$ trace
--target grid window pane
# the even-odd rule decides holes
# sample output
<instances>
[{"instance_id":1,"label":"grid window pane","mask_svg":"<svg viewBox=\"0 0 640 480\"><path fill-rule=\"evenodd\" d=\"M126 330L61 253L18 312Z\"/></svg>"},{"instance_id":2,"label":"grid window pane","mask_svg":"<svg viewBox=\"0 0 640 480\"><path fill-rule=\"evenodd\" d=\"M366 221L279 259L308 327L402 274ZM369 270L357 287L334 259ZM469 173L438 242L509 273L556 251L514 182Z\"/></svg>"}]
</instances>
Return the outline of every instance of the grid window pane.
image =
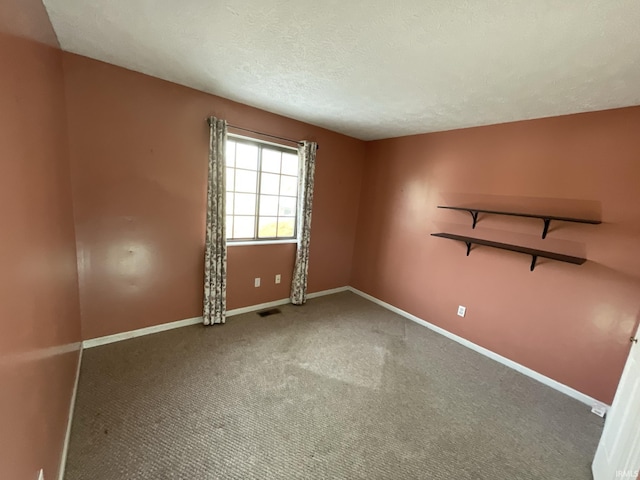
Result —
<instances>
[{"instance_id":1,"label":"grid window pane","mask_svg":"<svg viewBox=\"0 0 640 480\"><path fill-rule=\"evenodd\" d=\"M260 184L261 193L266 194L271 194L278 195L279 191L280 175L267 173L262 173L261 178L261 186Z\"/></svg>"},{"instance_id":2,"label":"grid window pane","mask_svg":"<svg viewBox=\"0 0 640 480\"><path fill-rule=\"evenodd\" d=\"M226 221L227 239L238 240L293 238L295 234L299 167L298 157L295 152L251 141L231 139L227 141L226 151L227 213Z\"/></svg>"},{"instance_id":3,"label":"grid window pane","mask_svg":"<svg viewBox=\"0 0 640 480\"><path fill-rule=\"evenodd\" d=\"M293 196L297 196L297 188L298 180L296 177L288 176L281 176L281 180L280 193L282 195Z\"/></svg>"},{"instance_id":4,"label":"grid window pane","mask_svg":"<svg viewBox=\"0 0 640 480\"><path fill-rule=\"evenodd\" d=\"M233 227L234 234L234 238L255 238L255 225L254 216L234 216L234 229Z\"/></svg>"},{"instance_id":5,"label":"grid window pane","mask_svg":"<svg viewBox=\"0 0 640 480\"><path fill-rule=\"evenodd\" d=\"M284 153L282 155L282 168L281 173L291 175L298 176L298 156L294 154Z\"/></svg>"},{"instance_id":6,"label":"grid window pane","mask_svg":"<svg viewBox=\"0 0 640 480\"><path fill-rule=\"evenodd\" d=\"M233 193L227 191L226 196L226 212L231 215L234 211L234 197Z\"/></svg>"},{"instance_id":7,"label":"grid window pane","mask_svg":"<svg viewBox=\"0 0 640 480\"><path fill-rule=\"evenodd\" d=\"M258 236L260 238L272 238L277 236L277 231L278 217L259 217Z\"/></svg>"},{"instance_id":8,"label":"grid window pane","mask_svg":"<svg viewBox=\"0 0 640 480\"><path fill-rule=\"evenodd\" d=\"M280 197L278 213L279 216L295 216L296 212L296 197Z\"/></svg>"},{"instance_id":9,"label":"grid window pane","mask_svg":"<svg viewBox=\"0 0 640 480\"><path fill-rule=\"evenodd\" d=\"M234 193L234 208L233 213L236 215L255 215L256 201L256 194L238 193Z\"/></svg>"},{"instance_id":10,"label":"grid window pane","mask_svg":"<svg viewBox=\"0 0 640 480\"><path fill-rule=\"evenodd\" d=\"M227 216L226 217L226 238L233 238L233 220L234 216L229 215Z\"/></svg>"},{"instance_id":11,"label":"grid window pane","mask_svg":"<svg viewBox=\"0 0 640 480\"><path fill-rule=\"evenodd\" d=\"M235 174L235 191L238 192L257 193L257 171L252 171L246 170L236 169Z\"/></svg>"},{"instance_id":12,"label":"grid window pane","mask_svg":"<svg viewBox=\"0 0 640 480\"><path fill-rule=\"evenodd\" d=\"M231 168L226 168L226 187L227 191L232 191L234 187L235 171L235 169Z\"/></svg>"},{"instance_id":13,"label":"grid window pane","mask_svg":"<svg viewBox=\"0 0 640 480\"><path fill-rule=\"evenodd\" d=\"M277 237L291 237L294 235L295 223L295 218L291 217L279 217L278 220Z\"/></svg>"},{"instance_id":14,"label":"grid window pane","mask_svg":"<svg viewBox=\"0 0 640 480\"><path fill-rule=\"evenodd\" d=\"M229 167L233 167L235 163L235 156L236 142L231 141L227 141L226 148L226 165Z\"/></svg>"},{"instance_id":15,"label":"grid window pane","mask_svg":"<svg viewBox=\"0 0 640 480\"><path fill-rule=\"evenodd\" d=\"M263 148L262 153L262 163L261 167L262 171L267 172L276 173L280 173L281 156L281 152L279 151Z\"/></svg>"},{"instance_id":16,"label":"grid window pane","mask_svg":"<svg viewBox=\"0 0 640 480\"><path fill-rule=\"evenodd\" d=\"M259 212L260 216L274 216L278 215L278 196L270 195L261 195L259 200L260 204L260 208Z\"/></svg>"},{"instance_id":17,"label":"grid window pane","mask_svg":"<svg viewBox=\"0 0 640 480\"><path fill-rule=\"evenodd\" d=\"M257 170L258 166L258 148L256 145L252 145L239 142L236 146L236 168L241 168L251 170Z\"/></svg>"}]
</instances>

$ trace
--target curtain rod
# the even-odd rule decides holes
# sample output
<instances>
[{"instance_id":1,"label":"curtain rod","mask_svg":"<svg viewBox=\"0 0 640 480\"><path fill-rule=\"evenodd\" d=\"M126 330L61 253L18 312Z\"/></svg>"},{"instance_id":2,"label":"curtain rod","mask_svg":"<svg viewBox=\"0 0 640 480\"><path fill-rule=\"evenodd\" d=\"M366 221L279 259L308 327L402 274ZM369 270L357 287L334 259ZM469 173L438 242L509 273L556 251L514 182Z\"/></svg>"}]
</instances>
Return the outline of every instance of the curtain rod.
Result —
<instances>
[{"instance_id":1,"label":"curtain rod","mask_svg":"<svg viewBox=\"0 0 640 480\"><path fill-rule=\"evenodd\" d=\"M231 128L260 135L285 141L291 142L292 143L301 144L304 142L300 141L278 136L265 133L246 128L240 127L234 125L228 124L228 127Z\"/></svg>"},{"instance_id":2,"label":"curtain rod","mask_svg":"<svg viewBox=\"0 0 640 480\"><path fill-rule=\"evenodd\" d=\"M266 133L250 129L245 128L230 124L227 124L228 127L234 129L253 133L259 135L277 139L294 143L301 145L303 142L299 140L295 140ZM210 126L210 120L208 117L207 122ZM319 149L319 146L316 147Z\"/></svg>"}]
</instances>

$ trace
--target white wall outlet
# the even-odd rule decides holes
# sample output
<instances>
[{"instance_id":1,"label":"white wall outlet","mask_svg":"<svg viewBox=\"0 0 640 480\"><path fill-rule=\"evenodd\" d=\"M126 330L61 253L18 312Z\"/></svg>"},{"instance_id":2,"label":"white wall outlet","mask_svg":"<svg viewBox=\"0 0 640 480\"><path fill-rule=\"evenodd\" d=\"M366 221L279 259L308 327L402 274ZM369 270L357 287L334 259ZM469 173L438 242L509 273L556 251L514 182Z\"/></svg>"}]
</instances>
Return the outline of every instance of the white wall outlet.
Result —
<instances>
[{"instance_id":1,"label":"white wall outlet","mask_svg":"<svg viewBox=\"0 0 640 480\"><path fill-rule=\"evenodd\" d=\"M262 280L258 277L254 279L254 286L256 287L260 287L260 280Z\"/></svg>"},{"instance_id":2,"label":"white wall outlet","mask_svg":"<svg viewBox=\"0 0 640 480\"><path fill-rule=\"evenodd\" d=\"M461 317L465 317L466 311L466 307L461 305L459 307L458 305L457 315Z\"/></svg>"},{"instance_id":3,"label":"white wall outlet","mask_svg":"<svg viewBox=\"0 0 640 480\"><path fill-rule=\"evenodd\" d=\"M607 406L603 404L599 403L595 403L592 407L591 412L599 416L600 417L604 418L607 412Z\"/></svg>"},{"instance_id":4,"label":"white wall outlet","mask_svg":"<svg viewBox=\"0 0 640 480\"><path fill-rule=\"evenodd\" d=\"M40 469L38 475L38 480L44 480L44 474L43 469Z\"/></svg>"},{"instance_id":5,"label":"white wall outlet","mask_svg":"<svg viewBox=\"0 0 640 480\"><path fill-rule=\"evenodd\" d=\"M277 274L276 276L275 274L275 282L276 284L280 284L281 282L281 274Z\"/></svg>"}]
</instances>

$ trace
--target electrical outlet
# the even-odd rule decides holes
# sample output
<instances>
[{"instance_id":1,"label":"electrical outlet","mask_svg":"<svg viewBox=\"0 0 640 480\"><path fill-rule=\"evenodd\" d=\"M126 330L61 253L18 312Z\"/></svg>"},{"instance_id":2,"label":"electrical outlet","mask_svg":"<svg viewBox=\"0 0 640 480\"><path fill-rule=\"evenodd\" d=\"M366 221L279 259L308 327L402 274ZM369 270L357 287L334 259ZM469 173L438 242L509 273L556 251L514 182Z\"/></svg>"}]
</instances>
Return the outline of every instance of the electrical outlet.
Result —
<instances>
[{"instance_id":1,"label":"electrical outlet","mask_svg":"<svg viewBox=\"0 0 640 480\"><path fill-rule=\"evenodd\" d=\"M256 287L260 287L260 280L262 280L258 277L254 279L254 286Z\"/></svg>"},{"instance_id":2,"label":"electrical outlet","mask_svg":"<svg viewBox=\"0 0 640 480\"><path fill-rule=\"evenodd\" d=\"M277 274L276 276L275 274L275 282L276 284L280 284L281 282L281 274Z\"/></svg>"},{"instance_id":3,"label":"electrical outlet","mask_svg":"<svg viewBox=\"0 0 640 480\"><path fill-rule=\"evenodd\" d=\"M592 405L592 407L591 412L599 416L600 417L604 418L607 412L607 406L604 404L597 402L596 403Z\"/></svg>"},{"instance_id":4,"label":"electrical outlet","mask_svg":"<svg viewBox=\"0 0 640 480\"><path fill-rule=\"evenodd\" d=\"M461 317L465 317L466 311L466 307L461 305L459 307L458 305L457 315Z\"/></svg>"},{"instance_id":5,"label":"electrical outlet","mask_svg":"<svg viewBox=\"0 0 640 480\"><path fill-rule=\"evenodd\" d=\"M38 480L44 480L44 474L43 469L40 469L38 475Z\"/></svg>"}]
</instances>

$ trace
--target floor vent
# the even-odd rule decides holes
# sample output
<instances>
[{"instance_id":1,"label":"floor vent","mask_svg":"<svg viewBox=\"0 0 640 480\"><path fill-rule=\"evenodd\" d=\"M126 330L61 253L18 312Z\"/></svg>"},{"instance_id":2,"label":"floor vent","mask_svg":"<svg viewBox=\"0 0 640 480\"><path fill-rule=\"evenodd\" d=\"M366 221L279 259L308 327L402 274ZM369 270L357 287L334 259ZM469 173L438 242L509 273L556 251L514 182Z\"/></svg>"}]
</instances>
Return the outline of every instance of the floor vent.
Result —
<instances>
[{"instance_id":1,"label":"floor vent","mask_svg":"<svg viewBox=\"0 0 640 480\"><path fill-rule=\"evenodd\" d=\"M271 308L273 309L269 309L257 312L258 315L262 317L266 317L272 315L281 313L281 310L277 308Z\"/></svg>"}]
</instances>

